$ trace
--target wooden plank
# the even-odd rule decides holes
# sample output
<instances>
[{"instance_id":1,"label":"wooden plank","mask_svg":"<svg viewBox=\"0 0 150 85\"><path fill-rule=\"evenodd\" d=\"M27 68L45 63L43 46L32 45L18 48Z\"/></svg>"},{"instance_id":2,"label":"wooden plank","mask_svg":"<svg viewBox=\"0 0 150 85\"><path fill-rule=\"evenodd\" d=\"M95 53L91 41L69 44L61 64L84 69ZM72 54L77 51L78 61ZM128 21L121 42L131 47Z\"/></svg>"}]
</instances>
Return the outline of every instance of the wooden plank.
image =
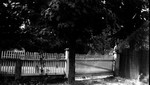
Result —
<instances>
[{"instance_id":1,"label":"wooden plank","mask_svg":"<svg viewBox=\"0 0 150 85\"><path fill-rule=\"evenodd\" d=\"M26 61L26 71L27 69L26 74L28 74L28 61Z\"/></svg>"},{"instance_id":2,"label":"wooden plank","mask_svg":"<svg viewBox=\"0 0 150 85\"><path fill-rule=\"evenodd\" d=\"M30 75L30 61L28 61L28 72ZM32 55L32 54L31 53L31 55ZM30 57L31 57L31 56L30 55Z\"/></svg>"},{"instance_id":3,"label":"wooden plank","mask_svg":"<svg viewBox=\"0 0 150 85\"><path fill-rule=\"evenodd\" d=\"M58 69L59 67L59 73L63 72L62 71L61 67L62 69L61 65L61 61L57 63L59 63ZM61 56L60 55L60 57L61 57Z\"/></svg>"},{"instance_id":4,"label":"wooden plank","mask_svg":"<svg viewBox=\"0 0 150 85\"><path fill-rule=\"evenodd\" d=\"M5 51L3 51L3 58L5 58Z\"/></svg>"},{"instance_id":5,"label":"wooden plank","mask_svg":"<svg viewBox=\"0 0 150 85\"><path fill-rule=\"evenodd\" d=\"M6 73L8 73L8 61L6 61Z\"/></svg>"},{"instance_id":6,"label":"wooden plank","mask_svg":"<svg viewBox=\"0 0 150 85\"><path fill-rule=\"evenodd\" d=\"M101 59L76 59L76 61L102 61L106 62L104 61L108 62L106 61L111 62L112 60L112 62L116 60L111 59L113 60Z\"/></svg>"},{"instance_id":7,"label":"wooden plank","mask_svg":"<svg viewBox=\"0 0 150 85\"><path fill-rule=\"evenodd\" d=\"M12 65L13 67L12 62L11 60L10 63L11 68L9 69L11 69L10 73L13 74L12 69L13 69Z\"/></svg>"},{"instance_id":8,"label":"wooden plank","mask_svg":"<svg viewBox=\"0 0 150 85\"><path fill-rule=\"evenodd\" d=\"M50 61L48 61L49 71L49 73L53 72L51 70L51 66Z\"/></svg>"},{"instance_id":9,"label":"wooden plank","mask_svg":"<svg viewBox=\"0 0 150 85\"><path fill-rule=\"evenodd\" d=\"M2 69L2 75L4 72L4 61L2 59L2 66L1 71Z\"/></svg>"},{"instance_id":10,"label":"wooden plank","mask_svg":"<svg viewBox=\"0 0 150 85\"><path fill-rule=\"evenodd\" d=\"M27 67L27 63L28 62L24 61L24 74L26 74L25 68L26 69L27 69L26 65Z\"/></svg>"},{"instance_id":11,"label":"wooden plank","mask_svg":"<svg viewBox=\"0 0 150 85\"><path fill-rule=\"evenodd\" d=\"M3 51L1 51L1 55L0 59L4 58L3 57Z\"/></svg>"},{"instance_id":12,"label":"wooden plank","mask_svg":"<svg viewBox=\"0 0 150 85\"><path fill-rule=\"evenodd\" d=\"M6 65L6 60L4 63L4 72L6 75L7 70Z\"/></svg>"},{"instance_id":13,"label":"wooden plank","mask_svg":"<svg viewBox=\"0 0 150 85\"><path fill-rule=\"evenodd\" d=\"M0 57L0 75L2 71L1 72L2 65L2 61Z\"/></svg>"},{"instance_id":14,"label":"wooden plank","mask_svg":"<svg viewBox=\"0 0 150 85\"><path fill-rule=\"evenodd\" d=\"M23 74L24 70L24 61L22 61L22 65L21 76Z\"/></svg>"},{"instance_id":15,"label":"wooden plank","mask_svg":"<svg viewBox=\"0 0 150 85\"><path fill-rule=\"evenodd\" d=\"M15 55L14 51L11 57L13 59Z\"/></svg>"},{"instance_id":16,"label":"wooden plank","mask_svg":"<svg viewBox=\"0 0 150 85\"><path fill-rule=\"evenodd\" d=\"M7 56L6 57L6 58L10 58L10 51L6 51Z\"/></svg>"}]
</instances>

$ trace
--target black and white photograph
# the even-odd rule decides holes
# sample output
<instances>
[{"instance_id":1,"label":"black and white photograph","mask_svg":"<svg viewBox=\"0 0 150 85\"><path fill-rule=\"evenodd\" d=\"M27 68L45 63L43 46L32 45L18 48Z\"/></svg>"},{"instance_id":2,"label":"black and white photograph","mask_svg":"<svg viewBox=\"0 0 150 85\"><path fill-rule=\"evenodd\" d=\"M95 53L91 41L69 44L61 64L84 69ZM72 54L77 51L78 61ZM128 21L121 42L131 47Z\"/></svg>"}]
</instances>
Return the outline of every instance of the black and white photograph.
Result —
<instances>
[{"instance_id":1,"label":"black and white photograph","mask_svg":"<svg viewBox=\"0 0 150 85\"><path fill-rule=\"evenodd\" d=\"M149 85L149 0L0 0L0 85Z\"/></svg>"}]
</instances>

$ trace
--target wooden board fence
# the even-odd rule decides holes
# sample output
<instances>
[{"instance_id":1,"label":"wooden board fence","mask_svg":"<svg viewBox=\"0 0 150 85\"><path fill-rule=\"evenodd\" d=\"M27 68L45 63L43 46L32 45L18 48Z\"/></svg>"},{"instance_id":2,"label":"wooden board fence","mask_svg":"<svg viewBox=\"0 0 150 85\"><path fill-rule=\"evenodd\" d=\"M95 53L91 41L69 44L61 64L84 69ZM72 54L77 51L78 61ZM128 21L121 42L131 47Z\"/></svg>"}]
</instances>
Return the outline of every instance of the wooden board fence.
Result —
<instances>
[{"instance_id":1,"label":"wooden board fence","mask_svg":"<svg viewBox=\"0 0 150 85\"><path fill-rule=\"evenodd\" d=\"M114 56L112 55L107 55L109 54L103 55L88 55L76 54L76 59L75 64L76 68L75 71L76 72L76 76L81 75L98 75L105 74L103 75L108 74L114 74L116 62Z\"/></svg>"}]
</instances>

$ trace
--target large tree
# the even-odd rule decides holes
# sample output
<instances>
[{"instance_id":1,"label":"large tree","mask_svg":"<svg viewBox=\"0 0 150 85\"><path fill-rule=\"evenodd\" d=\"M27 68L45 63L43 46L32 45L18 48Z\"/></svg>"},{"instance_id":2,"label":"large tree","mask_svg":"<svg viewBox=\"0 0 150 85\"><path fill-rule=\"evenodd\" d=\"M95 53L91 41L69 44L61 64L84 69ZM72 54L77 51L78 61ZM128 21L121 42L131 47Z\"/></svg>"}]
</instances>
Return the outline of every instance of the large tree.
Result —
<instances>
[{"instance_id":1,"label":"large tree","mask_svg":"<svg viewBox=\"0 0 150 85\"><path fill-rule=\"evenodd\" d=\"M70 65L69 69L69 83L74 82L75 70L75 52L82 51L81 46L87 49L91 49L95 51L99 51L100 53L104 53L104 51L114 46L115 38L126 38L127 35L129 35L141 25L145 19L148 19L145 9L146 11L149 5L147 0L111 0L107 1L103 0L70 0L72 1L66 0L43 0L45 1L39 0L20 0L22 1L14 0L2 0L0 3L1 8L0 11L0 18L1 22L0 27L1 37L0 39L3 40L0 45L2 46L14 47L18 46L18 44L28 50L37 51L37 50L42 51L40 50L47 51L51 51L52 48L58 48L54 50L62 48L68 47L70 51L69 61ZM13 43L8 46L9 42L11 37ZM141 17L142 14L145 17ZM7 35L8 37L2 37Z\"/></svg>"},{"instance_id":2,"label":"large tree","mask_svg":"<svg viewBox=\"0 0 150 85\"><path fill-rule=\"evenodd\" d=\"M148 14L149 12L149 2L146 0L125 0L127 1L121 0L112 0L108 1L102 0L94 0L96 1L90 0L85 0L77 1L79 0L71 1L67 1L52 0L49 5L49 6L46 10L45 14L46 19L48 19L50 23L48 24L53 24L54 28L58 30L58 35L61 39L65 40L68 45L69 45L70 51L70 63L71 65L69 73L71 78L70 79L74 80L72 77L74 77L74 53L76 46L77 42L84 42L93 48L101 51L107 49L111 43L107 44L107 43L113 40L110 40L115 38L124 39L130 35L136 30L147 20L149 20Z\"/></svg>"},{"instance_id":3,"label":"large tree","mask_svg":"<svg viewBox=\"0 0 150 85\"><path fill-rule=\"evenodd\" d=\"M71 1L52 0L48 5L48 7L49 8L45 9L44 16L47 21L48 25L52 26L52 29L57 30L56 33L57 36L59 36L59 38L64 40L66 44L69 49L70 54L69 55L69 75L68 79L69 83L70 83L74 82L75 74L75 53L78 44L79 43L91 44L91 41L95 39L94 38L96 39L96 36L100 36L98 41L104 45L104 43L105 43L103 38L111 37L111 35L115 34L120 28L117 18L114 13L110 10L106 8L105 3L102 2L98 0L94 1L93 0ZM104 47L101 49L104 50Z\"/></svg>"},{"instance_id":4,"label":"large tree","mask_svg":"<svg viewBox=\"0 0 150 85\"><path fill-rule=\"evenodd\" d=\"M92 47L94 45L91 45L93 40L97 40L101 42L99 43L103 43L101 46L105 45L103 41L107 36L111 37L110 35L114 34L120 29L119 24L117 18L113 12L109 9L106 8L105 3L105 2L97 0L96 1L88 0L84 0L80 1L76 0L75 1L51 0L44 1L38 0L28 1L30 0L21 1L13 0L10 0L6 1L1 1L1 29L1 39L5 42L0 45L5 46L10 43L10 39L12 39L13 44L5 48L14 48L18 46L23 47L28 50L32 48L33 50L37 50L37 49L46 51L51 49L46 49L49 47L50 48L56 45L64 44L66 46L64 47L69 47L70 53L69 59L70 64L69 77L69 83L73 82L74 81L75 69L75 51L79 49L80 49L79 45L88 45L86 46L85 47L91 46ZM6 36L7 34L8 38L4 37L4 40L2 36ZM97 39L96 36L101 36ZM105 38L101 38L102 35ZM106 49L103 47L102 50ZM9 23L12 25L7 25ZM6 32L4 31L2 30L6 30ZM13 35L18 34L15 36Z\"/></svg>"}]
</instances>

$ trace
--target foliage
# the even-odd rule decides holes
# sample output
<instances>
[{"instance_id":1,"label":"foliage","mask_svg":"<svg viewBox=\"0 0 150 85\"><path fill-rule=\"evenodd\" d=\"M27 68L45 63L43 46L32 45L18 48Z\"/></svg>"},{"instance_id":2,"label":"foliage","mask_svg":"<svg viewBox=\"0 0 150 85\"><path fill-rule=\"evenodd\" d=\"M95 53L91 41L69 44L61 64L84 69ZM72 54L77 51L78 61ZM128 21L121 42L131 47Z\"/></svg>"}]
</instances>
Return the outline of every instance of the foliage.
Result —
<instances>
[{"instance_id":1,"label":"foliage","mask_svg":"<svg viewBox=\"0 0 150 85\"><path fill-rule=\"evenodd\" d=\"M145 21L147 22L144 22L142 26L133 33L131 34L133 35L128 36L126 40L122 41L121 40L119 46L118 44L118 49L121 50L125 48L129 48L137 50L143 49L144 50L149 50L149 21Z\"/></svg>"},{"instance_id":2,"label":"foliage","mask_svg":"<svg viewBox=\"0 0 150 85\"><path fill-rule=\"evenodd\" d=\"M139 28L140 28L144 21L148 20L149 21L148 15L149 13L149 1L147 0L112 0L108 3L111 3L110 7L115 13L118 17L119 17L122 29L123 30L119 32L115 35L119 37L120 38L124 38L125 40L126 36L126 35L131 35L132 32ZM111 5L113 4L114 2L114 5ZM125 36L123 36L124 34Z\"/></svg>"},{"instance_id":3,"label":"foliage","mask_svg":"<svg viewBox=\"0 0 150 85\"><path fill-rule=\"evenodd\" d=\"M30 24L30 19L28 18L32 17L33 11L34 10L29 9L29 6L27 5L31 4L25 1L9 0L1 0L0 3L0 21L1 19L0 27L0 31L1 29L0 34L1 34L0 39L2 40L0 46L1 44L1 49L6 49L17 48L21 48L22 46L20 45L20 41L24 40L23 39L22 34L23 29L25 29L25 26ZM25 37L27 37L31 36L29 35L27 36Z\"/></svg>"},{"instance_id":4,"label":"foliage","mask_svg":"<svg viewBox=\"0 0 150 85\"><path fill-rule=\"evenodd\" d=\"M65 0L48 0L44 1L40 0L20 0L22 1L14 0L0 0L0 21L1 19L0 28L0 39L4 41L0 41L1 49L10 48L23 47L27 50L34 51L41 51L39 50L49 51L64 50L70 43L74 42L74 46L75 50L85 53L91 50L96 52L105 53L103 51L113 47L118 37L119 38L125 38L138 28L145 20L149 20L148 14L149 14L149 0L137 0L139 1L131 0L112 0L108 1L102 0L77 0L73 1Z\"/></svg>"},{"instance_id":5,"label":"foliage","mask_svg":"<svg viewBox=\"0 0 150 85\"><path fill-rule=\"evenodd\" d=\"M137 50L140 49L144 49L149 50L149 21L146 21L139 29L128 38L128 41L131 46L129 46Z\"/></svg>"},{"instance_id":6,"label":"foliage","mask_svg":"<svg viewBox=\"0 0 150 85\"><path fill-rule=\"evenodd\" d=\"M61 43L61 41L53 35L52 36L52 31L47 29L45 31L46 26L44 27L39 20L42 20L41 11L41 7L39 6L43 3L39 0L40 1L33 0L35 1L28 1L30 0L24 1L10 0L8 0L4 1L0 1L0 7L1 5L0 14L0 21L1 19L0 28L0 35L1 33L0 39L4 41L0 41L1 49L4 49L18 48L22 48L22 47L29 51L39 51L39 49L44 50L42 49L48 50L47 47L47 45L51 44L50 45L52 49L52 46L58 46L59 43ZM42 45L45 44L44 46Z\"/></svg>"},{"instance_id":7,"label":"foliage","mask_svg":"<svg viewBox=\"0 0 150 85\"><path fill-rule=\"evenodd\" d=\"M111 38L110 36L116 33L116 32L121 29L118 27L119 25L117 18L115 15L111 10L107 9L103 3L99 1L92 1L88 0L78 1L73 2L73 1L68 2L56 0L52 0L50 3L48 8L46 9L45 10L44 14L43 14L46 19L48 19L50 24L53 23L55 23L51 25L53 26L55 30L58 30L57 33L58 36L60 36L60 38L66 41L66 44L73 43L71 42L76 42L74 47L78 47L75 49L78 50L80 45L83 45L83 48L87 48L83 50L83 51L87 49L90 50L91 48L95 48L91 50L98 51L102 51L107 48L103 48L105 49L97 48L104 46L101 44L103 41L105 36L106 39L108 36ZM108 49L108 45L103 47L107 47ZM104 33L101 35L102 31ZM94 46L94 45L98 45L99 46ZM99 36L99 39L95 39L98 38ZM103 39L101 39L102 37ZM105 42L104 44L106 44ZM110 49L110 46L109 47Z\"/></svg>"}]
</instances>

